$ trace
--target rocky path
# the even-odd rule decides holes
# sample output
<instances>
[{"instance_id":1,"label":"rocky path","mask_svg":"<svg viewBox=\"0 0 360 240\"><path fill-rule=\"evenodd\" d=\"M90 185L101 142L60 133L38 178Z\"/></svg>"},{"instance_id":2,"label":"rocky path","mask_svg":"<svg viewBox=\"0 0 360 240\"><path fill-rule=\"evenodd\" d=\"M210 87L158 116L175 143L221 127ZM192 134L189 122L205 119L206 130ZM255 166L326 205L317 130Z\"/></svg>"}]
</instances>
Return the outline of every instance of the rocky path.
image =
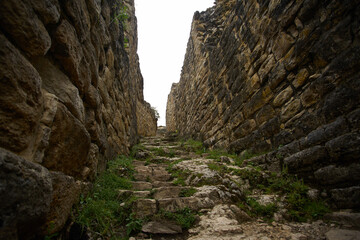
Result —
<instances>
[{"instance_id":1,"label":"rocky path","mask_svg":"<svg viewBox=\"0 0 360 240\"><path fill-rule=\"evenodd\" d=\"M208 239L220 239L224 240L237 239L256 239L267 240L271 239L302 240L318 239L341 240L360 239L359 225L360 215L355 213L343 212L328 214L327 221L320 220L304 223L290 222L286 220L286 212L283 208L281 197L275 194L268 194L252 188L249 182L252 178L248 178L243 174L233 174L246 170L251 174L251 170L244 167L235 166L233 159L227 156L220 156L216 159L209 159L208 154L193 153L191 146L180 143L160 132L156 137L146 138L141 141L141 148L135 153L133 190L121 190L119 195L134 195L136 199L133 204L133 211L137 219L143 219L141 233L130 239L189 239L193 240ZM245 195L249 195L262 206L275 206L275 210L258 216L246 211L248 203ZM336 223L329 221L336 219ZM253 208L257 207L250 204Z\"/></svg>"}]
</instances>

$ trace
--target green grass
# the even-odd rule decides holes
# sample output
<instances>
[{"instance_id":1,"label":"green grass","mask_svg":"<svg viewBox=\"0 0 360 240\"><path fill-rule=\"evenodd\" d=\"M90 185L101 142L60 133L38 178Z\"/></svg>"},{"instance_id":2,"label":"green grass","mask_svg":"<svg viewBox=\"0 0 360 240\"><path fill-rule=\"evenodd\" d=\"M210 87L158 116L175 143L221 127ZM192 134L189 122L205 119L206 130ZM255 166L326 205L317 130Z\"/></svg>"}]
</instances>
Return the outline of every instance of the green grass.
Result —
<instances>
[{"instance_id":1,"label":"green grass","mask_svg":"<svg viewBox=\"0 0 360 240\"><path fill-rule=\"evenodd\" d=\"M201 155L201 154L206 152L206 148L204 147L202 142L201 141L197 141L192 139L188 139L188 140L182 143L183 146L184 144L184 148L189 152L195 152L197 154Z\"/></svg>"},{"instance_id":2,"label":"green grass","mask_svg":"<svg viewBox=\"0 0 360 240\"><path fill-rule=\"evenodd\" d=\"M166 152L163 148L150 148L151 152L157 156L160 156L172 158L175 157L175 151L172 149L168 151L170 152Z\"/></svg>"},{"instance_id":3,"label":"green grass","mask_svg":"<svg viewBox=\"0 0 360 240\"><path fill-rule=\"evenodd\" d=\"M174 221L184 229L188 229L191 227L192 227L196 220L196 217L197 213L186 207L187 208L180 209L175 212L170 212L162 210L160 210L157 217L162 219L166 219L172 221Z\"/></svg>"},{"instance_id":4,"label":"green grass","mask_svg":"<svg viewBox=\"0 0 360 240\"><path fill-rule=\"evenodd\" d=\"M81 200L77 213L76 222L83 226L86 226L88 230L95 232L101 235L107 235L123 237L119 231L123 225L127 225L133 220L130 215L132 202L133 202L137 199L133 197L129 197L126 199L119 199L118 189L131 189L132 185L130 179L132 176L133 165L132 167L132 159L124 156L119 156L118 158L108 163L108 169L97 178L95 182L94 187L89 195L85 198ZM122 178L118 173L119 169L128 169L128 176ZM124 207L119 205L124 202ZM134 228L132 225L128 227ZM134 232L133 228L130 232Z\"/></svg>"}]
</instances>

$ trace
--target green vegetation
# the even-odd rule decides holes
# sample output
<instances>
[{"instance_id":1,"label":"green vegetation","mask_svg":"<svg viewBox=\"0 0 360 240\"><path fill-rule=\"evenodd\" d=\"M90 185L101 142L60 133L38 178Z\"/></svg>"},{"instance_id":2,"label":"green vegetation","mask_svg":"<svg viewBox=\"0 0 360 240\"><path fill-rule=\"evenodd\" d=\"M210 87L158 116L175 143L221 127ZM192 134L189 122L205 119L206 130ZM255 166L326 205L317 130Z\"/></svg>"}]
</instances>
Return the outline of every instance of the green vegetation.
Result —
<instances>
[{"instance_id":1,"label":"green vegetation","mask_svg":"<svg viewBox=\"0 0 360 240\"><path fill-rule=\"evenodd\" d=\"M162 148L152 148L151 151L152 152L157 156L160 156L172 158L175 156L175 152L172 148L169 152L167 152Z\"/></svg>"},{"instance_id":2,"label":"green vegetation","mask_svg":"<svg viewBox=\"0 0 360 240\"><path fill-rule=\"evenodd\" d=\"M224 150L218 149L212 149L214 150L209 150L207 151L208 155L206 158L209 159L213 159L217 161L220 161L222 156L225 156L230 158L234 160L236 166L237 165L241 165L242 161L240 157L236 154L229 153Z\"/></svg>"},{"instance_id":3,"label":"green vegetation","mask_svg":"<svg viewBox=\"0 0 360 240\"><path fill-rule=\"evenodd\" d=\"M276 203L271 203L264 205L261 204L254 199L255 198L248 197L246 201L249 206L250 206L251 210L250 215L261 216L265 218L263 219L270 221L272 218L274 214L278 209Z\"/></svg>"},{"instance_id":4,"label":"green vegetation","mask_svg":"<svg viewBox=\"0 0 360 240\"><path fill-rule=\"evenodd\" d=\"M179 197L190 197L194 195L197 191L195 188L184 188L186 189L182 189L179 195Z\"/></svg>"},{"instance_id":5,"label":"green vegetation","mask_svg":"<svg viewBox=\"0 0 360 240\"><path fill-rule=\"evenodd\" d=\"M221 164L215 163L209 163L207 164L209 168L210 169L214 171L216 171L222 174L225 173L229 173L230 171L230 169L226 166Z\"/></svg>"},{"instance_id":6,"label":"green vegetation","mask_svg":"<svg viewBox=\"0 0 360 240\"><path fill-rule=\"evenodd\" d=\"M114 22L117 23L122 23L124 28L126 28L125 22L129 17L129 15L127 13L127 8L124 4L123 1L117 0L116 0L112 7L114 10L114 16L110 24Z\"/></svg>"},{"instance_id":7,"label":"green vegetation","mask_svg":"<svg viewBox=\"0 0 360 240\"><path fill-rule=\"evenodd\" d=\"M307 194L309 187L304 184L303 180L300 180L295 176L288 174L287 170L285 167L281 174L279 175L272 173L266 180L266 187L260 186L267 192L274 192L279 193L286 194L286 198L285 200L287 204L286 208L288 209L291 220L298 221L305 221L308 219L317 219L321 217L326 213L329 212L329 208L325 204L323 201L315 201L308 198Z\"/></svg>"},{"instance_id":8,"label":"green vegetation","mask_svg":"<svg viewBox=\"0 0 360 240\"><path fill-rule=\"evenodd\" d=\"M201 154L206 152L206 148L204 147L202 142L201 141L197 141L192 139L188 139L186 142L182 141L181 145L183 145L185 149L189 152L195 152L197 154L201 155Z\"/></svg>"},{"instance_id":9,"label":"green vegetation","mask_svg":"<svg viewBox=\"0 0 360 240\"><path fill-rule=\"evenodd\" d=\"M137 199L133 197L129 197L125 199L119 199L118 189L131 189L131 183L129 179L132 177L133 170L132 159L124 156L119 156L118 158L108 163L108 169L98 177L90 194L86 198L82 198L77 213L76 222L83 226L86 226L88 230L98 234L102 236L106 235L122 237L123 233L120 231L122 226L126 225L128 234L138 229L136 221L131 214L131 204ZM117 174L120 169L127 169L127 176L121 177ZM119 205L124 202L124 205Z\"/></svg>"},{"instance_id":10,"label":"green vegetation","mask_svg":"<svg viewBox=\"0 0 360 240\"><path fill-rule=\"evenodd\" d=\"M130 156L134 158L137 152L142 151L146 150L145 149L145 147L143 145L139 144L135 145L131 148Z\"/></svg>"},{"instance_id":11,"label":"green vegetation","mask_svg":"<svg viewBox=\"0 0 360 240\"><path fill-rule=\"evenodd\" d=\"M312 200L308 198L307 194L309 187L305 185L303 181L292 175L288 174L286 167L280 174L272 173L267 176L263 176L259 168L251 168L248 170L240 170L234 171L244 179L248 179L252 187L262 190L267 194L271 194L284 195L285 197L284 203L287 210L289 220L302 222L310 219L312 220L321 218L325 213L329 212L329 209L323 201L319 200ZM252 198L247 198L246 202L247 206L243 204L238 205L245 210L250 210L250 215L256 215L263 216L265 219L270 220L272 215L277 209L275 204L263 206L259 204Z\"/></svg>"},{"instance_id":12,"label":"green vegetation","mask_svg":"<svg viewBox=\"0 0 360 240\"><path fill-rule=\"evenodd\" d=\"M184 229L189 229L195 222L197 213L186 207L187 208L180 209L175 212L170 212L162 210L161 209L156 217L162 219L166 219L171 221L175 221L178 224Z\"/></svg>"}]
</instances>

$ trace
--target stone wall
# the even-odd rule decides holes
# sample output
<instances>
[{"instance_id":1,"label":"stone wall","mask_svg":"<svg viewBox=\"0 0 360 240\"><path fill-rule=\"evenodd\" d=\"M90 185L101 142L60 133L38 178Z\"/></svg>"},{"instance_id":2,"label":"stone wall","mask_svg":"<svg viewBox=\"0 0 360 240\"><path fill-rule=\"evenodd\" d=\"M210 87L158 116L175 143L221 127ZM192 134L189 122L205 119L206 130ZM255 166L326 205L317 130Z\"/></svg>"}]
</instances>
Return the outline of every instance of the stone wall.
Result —
<instances>
[{"instance_id":1,"label":"stone wall","mask_svg":"<svg viewBox=\"0 0 360 240\"><path fill-rule=\"evenodd\" d=\"M156 129L156 122L147 121L155 118L154 113L150 111L143 112L141 117L137 117L137 113L150 106L143 99L143 80L140 72L137 53L137 27L133 0L81 0L75 1L41 0L37 1L15 0L2 1L0 12L0 162L1 172L0 182L1 208L0 239L25 239L39 233L49 234L60 230L66 222L73 204L78 201L80 193L87 189L88 182L93 180L97 172L105 168L106 160L113 158L118 154L127 154L131 145L138 142L140 128L142 134L147 135L146 129ZM128 18L123 24L114 17L119 14L125 4Z\"/></svg>"},{"instance_id":2,"label":"stone wall","mask_svg":"<svg viewBox=\"0 0 360 240\"><path fill-rule=\"evenodd\" d=\"M158 120L155 115L155 111L154 110L149 103L138 105L141 107L137 107L137 114L138 123L142 123L138 125L138 132L140 136L148 137L151 136L155 136L157 131L157 120Z\"/></svg>"},{"instance_id":3,"label":"stone wall","mask_svg":"<svg viewBox=\"0 0 360 240\"><path fill-rule=\"evenodd\" d=\"M360 168L358 160L360 156L360 78L360 5L358 1L281 0L277 1L259 0L238 1L232 0L217 0L215 6L202 13L195 13L180 81L177 86L173 86L168 101L167 123L172 131L178 130L180 135L201 139L208 146L228 149L239 153L245 150L256 153L267 152L264 156L253 160L265 167L279 170L283 163L287 165L290 172L302 176L310 183L316 185L335 200L338 207L360 207L360 188L359 184Z\"/></svg>"}]
</instances>

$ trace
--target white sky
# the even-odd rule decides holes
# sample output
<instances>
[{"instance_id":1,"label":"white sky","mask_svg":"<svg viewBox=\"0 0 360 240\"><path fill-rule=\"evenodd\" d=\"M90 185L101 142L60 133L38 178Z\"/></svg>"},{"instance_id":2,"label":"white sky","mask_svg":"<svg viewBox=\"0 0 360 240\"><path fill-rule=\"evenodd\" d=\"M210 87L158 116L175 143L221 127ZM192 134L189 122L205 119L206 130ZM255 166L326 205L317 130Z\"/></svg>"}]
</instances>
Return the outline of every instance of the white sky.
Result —
<instances>
[{"instance_id":1,"label":"white sky","mask_svg":"<svg viewBox=\"0 0 360 240\"><path fill-rule=\"evenodd\" d=\"M165 126L165 115L167 98L171 88L172 83L180 81L180 76L190 32L193 15L195 11L204 11L208 8L213 6L215 0L135 0L136 15L138 22L138 53L140 61L140 66L144 81L144 99L159 111L160 117L158 124L160 126Z\"/></svg>"}]
</instances>

